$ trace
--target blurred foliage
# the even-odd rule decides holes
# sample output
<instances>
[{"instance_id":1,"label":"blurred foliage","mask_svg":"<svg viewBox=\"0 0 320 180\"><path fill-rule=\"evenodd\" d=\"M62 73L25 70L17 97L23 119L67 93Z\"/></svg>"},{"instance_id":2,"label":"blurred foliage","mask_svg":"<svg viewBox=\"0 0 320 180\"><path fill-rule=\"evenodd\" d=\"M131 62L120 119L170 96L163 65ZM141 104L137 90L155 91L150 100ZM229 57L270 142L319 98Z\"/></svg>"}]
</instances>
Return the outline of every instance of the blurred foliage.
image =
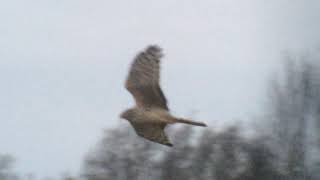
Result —
<instances>
[{"instance_id":1,"label":"blurred foliage","mask_svg":"<svg viewBox=\"0 0 320 180\"><path fill-rule=\"evenodd\" d=\"M273 120L273 125L272 132L270 132L270 137L274 138L275 145L275 149L282 160L282 165L281 170L292 180L308 179L312 178L310 173L311 165L317 162L317 155L319 158L319 147L315 147L320 136L319 130L320 116L320 72L319 61L312 61L304 57L298 57L288 56L284 64L284 69L282 72L281 76L274 76L271 82L270 94L270 106L266 111L270 113Z\"/></svg>"},{"instance_id":2,"label":"blurred foliage","mask_svg":"<svg viewBox=\"0 0 320 180\"><path fill-rule=\"evenodd\" d=\"M0 180L17 180L18 178L16 174L14 172L13 174L12 168L14 164L14 160L15 161L13 157L9 155L1 155L0 153Z\"/></svg>"},{"instance_id":3,"label":"blurred foliage","mask_svg":"<svg viewBox=\"0 0 320 180\"><path fill-rule=\"evenodd\" d=\"M97 146L93 152L88 153L83 169L83 175L86 179L93 180L103 179L106 180L126 179L137 180L160 180L165 179L180 180L207 179L226 180L249 179L256 179L262 175L264 179L274 179L281 176L274 163L275 156L267 145L262 137L258 139L246 139L240 136L239 131L237 127L231 127L221 132L214 132L208 129L200 133L193 132L189 126L182 126L184 127L172 129L174 146L173 148L164 147L137 137L130 127L123 127L107 131L104 138Z\"/></svg>"},{"instance_id":4,"label":"blurred foliage","mask_svg":"<svg viewBox=\"0 0 320 180\"><path fill-rule=\"evenodd\" d=\"M320 159L315 157L320 157L319 145L320 133L320 70L318 61L306 61L300 58L288 57L284 64L284 69L278 77L274 75L269 85L269 106L265 108L265 113L268 120L264 118L258 119L263 127L258 127L263 133L257 131L253 136L247 137L242 136L241 132L247 131L235 125L218 132L208 128L196 132L189 126L178 126L181 128L170 128L168 131L173 139L174 148L170 148L159 145L137 137L131 127L121 127L106 131L104 137L92 152L88 153L82 170L84 178L90 180L164 180L205 180L209 179L218 180L319 180L320 172L319 165Z\"/></svg>"},{"instance_id":5,"label":"blurred foliage","mask_svg":"<svg viewBox=\"0 0 320 180\"><path fill-rule=\"evenodd\" d=\"M255 119L261 126L257 128L254 134L250 136L243 136L248 129L241 129L239 125L234 125L218 131L208 128L194 130L192 126L184 125L169 127L167 131L175 147L170 148L138 137L129 125L106 130L103 137L95 147L86 155L80 176L72 176L65 174L59 179L70 180L82 179L91 180L320 180L320 66L320 61L312 61L288 56L280 74L274 75L269 84L269 103L265 110L265 116ZM30 175L24 178L20 177L13 172L13 167L15 160L11 155L0 155L0 180L37 179Z\"/></svg>"}]
</instances>

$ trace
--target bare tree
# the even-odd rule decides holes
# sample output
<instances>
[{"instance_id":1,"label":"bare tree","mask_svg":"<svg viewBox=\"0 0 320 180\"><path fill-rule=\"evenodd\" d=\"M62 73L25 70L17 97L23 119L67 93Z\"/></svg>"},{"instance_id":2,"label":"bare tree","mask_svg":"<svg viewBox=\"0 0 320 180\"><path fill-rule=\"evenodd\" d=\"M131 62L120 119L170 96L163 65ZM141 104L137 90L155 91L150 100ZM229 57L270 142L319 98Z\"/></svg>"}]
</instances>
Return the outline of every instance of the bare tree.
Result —
<instances>
[{"instance_id":1,"label":"bare tree","mask_svg":"<svg viewBox=\"0 0 320 180\"><path fill-rule=\"evenodd\" d=\"M317 96L320 95L319 80L318 75L320 70L315 63L303 58L299 60L289 57L285 62L282 77L277 77L271 81L272 86L270 93L271 100L270 109L272 114L274 126L273 136L277 139L280 152L279 154L285 165L283 169L287 174L290 179L306 179L309 177L308 172L308 160L310 154L309 152L314 143L313 135L317 132L314 125L319 118L319 110L320 98Z\"/></svg>"},{"instance_id":2,"label":"bare tree","mask_svg":"<svg viewBox=\"0 0 320 180\"><path fill-rule=\"evenodd\" d=\"M165 152L163 157L161 161L159 163L159 168L161 168L161 178L159 179L177 180L181 180L185 179L186 180L190 178L190 167L191 165L190 161L193 149L191 145L191 141L190 141L192 138L193 132L190 126L184 126L174 131L176 132L174 132L173 142L180 142L175 144L174 148L171 149Z\"/></svg>"},{"instance_id":3,"label":"bare tree","mask_svg":"<svg viewBox=\"0 0 320 180\"><path fill-rule=\"evenodd\" d=\"M85 179L92 180L125 180L129 179L138 180L160 180L164 179L171 180L191 180L195 179L204 180L210 179L215 180L252 180L256 179L267 180L284 180L287 176L282 175L280 170L277 165L277 152L269 142L270 137L257 137L245 138L241 136L240 130L237 126L233 126L219 132L215 132L208 130L198 134L194 132L187 126L182 126L184 127L172 129L173 142L177 142L173 148L171 148L142 140L137 136L133 136L129 133L134 133L131 128L118 128L106 131L105 136L95 148L88 154L84 164L83 173ZM194 135L200 135L196 139Z\"/></svg>"},{"instance_id":4,"label":"bare tree","mask_svg":"<svg viewBox=\"0 0 320 180\"><path fill-rule=\"evenodd\" d=\"M208 130L204 131L198 138L197 148L194 149L192 160L192 164L190 170L192 173L192 179L205 180L214 178L213 177L212 169L214 166L213 158L214 150L214 146L217 142L215 141L217 140L216 135L213 131L208 129Z\"/></svg>"},{"instance_id":5,"label":"bare tree","mask_svg":"<svg viewBox=\"0 0 320 180\"><path fill-rule=\"evenodd\" d=\"M257 180L255 179L264 180L280 180L284 179L280 172L277 168L275 161L276 161L276 156L268 142L269 138L267 137L257 137L246 144L245 149L247 156L247 164L246 169L243 174L236 179Z\"/></svg>"},{"instance_id":6,"label":"bare tree","mask_svg":"<svg viewBox=\"0 0 320 180\"><path fill-rule=\"evenodd\" d=\"M15 160L14 159L12 156L8 155L1 155L0 153L0 180L17 180L18 178L18 177L12 170L13 165Z\"/></svg>"},{"instance_id":7,"label":"bare tree","mask_svg":"<svg viewBox=\"0 0 320 180\"><path fill-rule=\"evenodd\" d=\"M218 142L214 146L214 154L213 165L212 169L216 180L231 180L236 179L236 177L244 171L245 163L244 158L242 158L244 155L243 150L244 142L239 133L239 129L235 126L233 126L228 128L224 131L220 133L216 136Z\"/></svg>"},{"instance_id":8,"label":"bare tree","mask_svg":"<svg viewBox=\"0 0 320 180\"><path fill-rule=\"evenodd\" d=\"M150 172L155 168L150 167L153 163L152 164L153 158L152 153L154 145L150 142L141 139L135 135L132 129L128 127L119 128L111 130L106 131L106 135L98 145L94 151L89 153L85 160L83 176L90 180L111 179L111 180L118 179L141 179L141 176L148 176L154 172Z\"/></svg>"}]
</instances>

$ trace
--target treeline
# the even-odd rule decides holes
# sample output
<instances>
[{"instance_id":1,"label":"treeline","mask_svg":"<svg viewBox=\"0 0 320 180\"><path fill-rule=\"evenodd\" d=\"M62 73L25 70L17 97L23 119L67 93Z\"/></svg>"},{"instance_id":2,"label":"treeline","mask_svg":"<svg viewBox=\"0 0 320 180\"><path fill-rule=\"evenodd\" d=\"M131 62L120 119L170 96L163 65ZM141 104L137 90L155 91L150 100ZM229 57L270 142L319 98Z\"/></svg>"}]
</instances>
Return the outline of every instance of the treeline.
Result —
<instances>
[{"instance_id":1,"label":"treeline","mask_svg":"<svg viewBox=\"0 0 320 180\"><path fill-rule=\"evenodd\" d=\"M264 136L252 138L243 138L238 127L231 127L219 132L215 132L211 130L206 130L201 133L195 133L188 126L184 126L177 129L171 129L175 146L174 148L168 148L140 139L132 132L130 127L123 127L107 131L105 136L94 151L88 154L82 174L85 179L92 180L161 180L165 179L172 180L206 180L210 179L217 180L291 180L298 176L302 179L318 180L320 173L316 164L310 166L310 171L297 172L291 170L291 166L298 166L289 156L285 159L280 158L279 147L275 144L274 140Z\"/></svg>"},{"instance_id":2,"label":"treeline","mask_svg":"<svg viewBox=\"0 0 320 180\"><path fill-rule=\"evenodd\" d=\"M81 174L75 177L65 176L59 179L70 180L82 179L91 180L320 180L320 58L298 58L288 57L279 73L275 73L270 80L267 97L268 102L261 116L253 120L256 128L241 128L237 125L219 130L210 128L210 122L208 128L200 129L184 125L168 127L167 131L175 147L170 148L139 138L128 124L122 123L121 127L105 130L103 138L99 142L87 155L82 166ZM15 159L8 155L0 155L0 180L15 180L34 179L30 176L26 178L17 175L12 169ZM255 133L247 134L248 130Z\"/></svg>"},{"instance_id":3,"label":"treeline","mask_svg":"<svg viewBox=\"0 0 320 180\"><path fill-rule=\"evenodd\" d=\"M169 148L146 141L136 137L130 127L117 128L106 132L106 135L94 151L89 154L85 161L84 176L89 180L128 180L161 180L165 179L170 180L200 180L215 179L219 180L254 179L280 179L284 176L279 169L279 165L275 163L276 156L270 148L268 144L268 139L264 137L260 137L256 139L246 139L241 137L239 129L235 127L231 127L221 132L216 132L209 130L199 133L193 132L189 126L184 126L177 129L171 129L174 144L174 148Z\"/></svg>"},{"instance_id":4,"label":"treeline","mask_svg":"<svg viewBox=\"0 0 320 180\"><path fill-rule=\"evenodd\" d=\"M17 175L12 169L13 165L14 165L14 161L15 161L13 157L7 154L0 154L0 180L18 180L18 176Z\"/></svg>"},{"instance_id":5,"label":"treeline","mask_svg":"<svg viewBox=\"0 0 320 180\"><path fill-rule=\"evenodd\" d=\"M270 83L268 94L269 102L262 117L253 121L259 124L254 135L245 137L242 133L248 130L233 126L217 132L209 128L195 132L188 126L166 130L172 133L174 148L169 148L138 138L131 127L125 127L107 130L104 137L96 147L86 157L83 169L82 177L89 180L206 180L210 179L215 180L320 180L320 174L320 130L320 70L318 61L297 60L289 56L280 73L274 76Z\"/></svg>"}]
</instances>

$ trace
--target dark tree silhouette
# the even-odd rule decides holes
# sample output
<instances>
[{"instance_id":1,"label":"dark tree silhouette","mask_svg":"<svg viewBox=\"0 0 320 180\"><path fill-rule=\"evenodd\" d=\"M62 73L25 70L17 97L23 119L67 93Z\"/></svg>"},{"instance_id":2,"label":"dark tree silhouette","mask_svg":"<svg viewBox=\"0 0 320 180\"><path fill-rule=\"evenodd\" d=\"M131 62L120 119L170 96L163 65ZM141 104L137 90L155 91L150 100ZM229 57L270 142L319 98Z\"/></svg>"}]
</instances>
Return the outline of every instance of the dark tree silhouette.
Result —
<instances>
[{"instance_id":1,"label":"dark tree silhouette","mask_svg":"<svg viewBox=\"0 0 320 180\"><path fill-rule=\"evenodd\" d=\"M170 179L178 180L189 179L190 177L190 160L192 153L193 148L190 141L192 138L193 132L190 126L183 126L183 127L176 130L174 134L173 141L174 142L178 142L173 144L175 144L175 148L170 149L164 153L164 155L162 159L159 163L159 167L161 168L161 175L160 179Z\"/></svg>"},{"instance_id":2,"label":"dark tree silhouette","mask_svg":"<svg viewBox=\"0 0 320 180\"><path fill-rule=\"evenodd\" d=\"M194 132L187 125L180 128L171 129L173 133L173 142L180 142L175 144L174 148L168 148L131 135L135 132L128 131L128 128L123 128L106 131L105 136L93 151L88 154L83 167L83 174L86 179L93 180L107 179L120 180L132 179L147 180L163 180L161 179L176 180L211 179L218 180L222 179L227 180L254 179L260 179L261 173L265 174L262 180L268 180L280 176L273 163L274 157L272 152L266 143L261 143L262 139L255 140L255 139L250 140L242 137L239 132L239 128L235 127L231 127L218 133L208 130L198 134Z\"/></svg>"},{"instance_id":3,"label":"dark tree silhouette","mask_svg":"<svg viewBox=\"0 0 320 180\"><path fill-rule=\"evenodd\" d=\"M296 60L291 57L285 62L282 78L277 77L272 80L272 88L270 92L271 102L270 109L271 109L274 125L272 136L277 140L278 149L281 150L278 155L285 165L282 172L286 172L289 179L308 179L309 176L308 165L313 162L307 161L310 157L310 150L314 144L314 136L317 132L317 130L313 124L316 124L319 119L319 105L320 103L318 95L320 95L319 76L320 69L316 63L305 59Z\"/></svg>"},{"instance_id":4,"label":"dark tree silhouette","mask_svg":"<svg viewBox=\"0 0 320 180\"><path fill-rule=\"evenodd\" d=\"M0 180L18 180L18 176L12 171L13 164L14 166L14 161L15 161L13 157L9 155L1 155L0 153Z\"/></svg>"}]
</instances>

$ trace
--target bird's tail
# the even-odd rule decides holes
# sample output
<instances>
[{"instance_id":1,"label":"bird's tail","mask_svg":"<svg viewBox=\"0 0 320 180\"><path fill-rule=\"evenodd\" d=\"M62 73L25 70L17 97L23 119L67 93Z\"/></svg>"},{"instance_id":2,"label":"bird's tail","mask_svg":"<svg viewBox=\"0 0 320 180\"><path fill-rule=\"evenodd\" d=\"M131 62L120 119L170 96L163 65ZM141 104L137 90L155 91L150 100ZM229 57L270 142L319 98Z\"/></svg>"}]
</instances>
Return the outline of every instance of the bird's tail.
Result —
<instances>
[{"instance_id":1,"label":"bird's tail","mask_svg":"<svg viewBox=\"0 0 320 180\"><path fill-rule=\"evenodd\" d=\"M178 123L182 123L191 125L200 126L206 127L207 125L206 124L202 122L198 122L182 118L175 118L175 121Z\"/></svg>"}]
</instances>

